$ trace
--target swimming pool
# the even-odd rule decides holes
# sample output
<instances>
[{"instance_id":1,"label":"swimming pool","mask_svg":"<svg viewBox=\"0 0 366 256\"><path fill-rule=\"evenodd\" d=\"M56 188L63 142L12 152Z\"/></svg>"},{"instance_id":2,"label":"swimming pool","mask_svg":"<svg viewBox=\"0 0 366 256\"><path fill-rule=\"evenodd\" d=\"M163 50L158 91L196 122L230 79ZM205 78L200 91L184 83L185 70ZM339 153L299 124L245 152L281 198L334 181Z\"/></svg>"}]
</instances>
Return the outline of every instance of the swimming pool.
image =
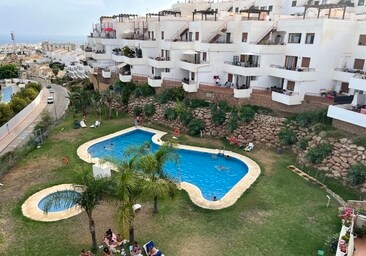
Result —
<instances>
[{"instance_id":1,"label":"swimming pool","mask_svg":"<svg viewBox=\"0 0 366 256\"><path fill-rule=\"evenodd\" d=\"M196 186L200 189L202 194L205 199L210 200L215 196L219 199L223 198L248 172L248 167L244 162L233 157L228 158L221 154L215 154L182 149L177 149L181 161L177 165L172 162L168 162L165 166L165 170L168 175L179 182L187 182ZM95 144L88 149L88 153L93 157L103 159L128 160L129 158L124 155L125 150L132 145L141 145L147 141L151 143L153 151L157 150L159 146L152 142L153 133L141 130L134 130L127 133L103 141Z\"/></svg>"},{"instance_id":2,"label":"swimming pool","mask_svg":"<svg viewBox=\"0 0 366 256\"><path fill-rule=\"evenodd\" d=\"M68 201L66 201L61 199L58 203L56 204L51 204L53 205L49 208L48 212L57 212L64 211L75 206L75 203L72 204L64 203ZM80 196L80 193L76 191L72 190L62 190L64 191L59 191L56 193L61 193L62 194L61 198L64 196L68 198L72 197L73 198ZM47 201L48 201L50 197L54 195L55 193L51 193L40 200L37 207L43 211L45 211Z\"/></svg>"}]
</instances>

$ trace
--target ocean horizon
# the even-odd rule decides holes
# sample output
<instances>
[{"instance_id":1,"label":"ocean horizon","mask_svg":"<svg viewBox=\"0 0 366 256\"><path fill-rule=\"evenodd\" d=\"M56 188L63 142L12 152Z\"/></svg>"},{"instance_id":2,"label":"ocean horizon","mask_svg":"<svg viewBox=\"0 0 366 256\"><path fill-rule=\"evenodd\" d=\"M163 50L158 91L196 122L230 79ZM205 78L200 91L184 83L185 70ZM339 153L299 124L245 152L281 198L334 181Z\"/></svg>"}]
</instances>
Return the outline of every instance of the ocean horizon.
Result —
<instances>
[{"instance_id":1,"label":"ocean horizon","mask_svg":"<svg viewBox=\"0 0 366 256\"><path fill-rule=\"evenodd\" d=\"M15 42L18 44L36 44L41 43L45 41L47 41L51 43L68 43L83 44L88 41L87 40L87 36L79 36L57 35L23 35L19 34L19 35L15 34ZM0 45L8 44L12 44L11 36L10 33L8 34L0 34Z\"/></svg>"}]
</instances>

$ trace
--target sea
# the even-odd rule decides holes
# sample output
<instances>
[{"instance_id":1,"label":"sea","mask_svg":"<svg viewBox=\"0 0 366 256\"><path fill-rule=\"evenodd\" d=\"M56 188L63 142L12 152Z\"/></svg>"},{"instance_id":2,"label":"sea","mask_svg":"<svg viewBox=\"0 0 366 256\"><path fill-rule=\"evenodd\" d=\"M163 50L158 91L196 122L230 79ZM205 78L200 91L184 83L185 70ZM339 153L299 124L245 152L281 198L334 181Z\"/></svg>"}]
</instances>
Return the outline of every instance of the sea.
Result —
<instances>
[{"instance_id":1,"label":"sea","mask_svg":"<svg viewBox=\"0 0 366 256\"><path fill-rule=\"evenodd\" d=\"M34 44L43 43L41 42L47 41L51 43L73 43L81 45L81 44L85 44L87 41L87 36L78 36L56 35L23 35L19 34L19 35L15 34L15 43L18 44ZM0 45L8 44L12 44L11 36L10 33L5 35L4 34L0 34Z\"/></svg>"}]
</instances>

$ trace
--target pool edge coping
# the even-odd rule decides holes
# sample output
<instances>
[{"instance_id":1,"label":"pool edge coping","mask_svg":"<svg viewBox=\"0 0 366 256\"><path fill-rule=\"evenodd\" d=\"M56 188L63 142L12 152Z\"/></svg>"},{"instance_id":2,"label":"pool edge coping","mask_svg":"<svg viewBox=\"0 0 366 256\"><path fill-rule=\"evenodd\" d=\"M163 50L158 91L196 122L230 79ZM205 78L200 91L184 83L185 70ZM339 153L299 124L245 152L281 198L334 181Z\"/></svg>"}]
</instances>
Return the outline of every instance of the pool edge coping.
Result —
<instances>
[{"instance_id":1,"label":"pool edge coping","mask_svg":"<svg viewBox=\"0 0 366 256\"><path fill-rule=\"evenodd\" d=\"M259 176L261 171L259 165L254 161L248 157L234 152L225 150L225 154L240 160L244 162L248 167L248 173L240 180L226 193L224 197L217 201L212 201L208 200L203 197L200 189L196 186L187 182L181 182L177 184L178 188L186 190L192 202L198 206L206 209L217 210L229 207L235 203L241 196L255 181ZM155 129L144 127L130 127L111 134L106 135L89 141L81 145L77 150L78 157L87 163L101 164L106 162L98 158L92 158L88 152L88 148L97 143L136 130L141 130L154 133L152 140L155 144L162 145L164 142L160 139L167 133ZM220 149L212 149L192 146L176 144L177 149L183 149L216 154L220 153Z\"/></svg>"},{"instance_id":2,"label":"pool edge coping","mask_svg":"<svg viewBox=\"0 0 366 256\"><path fill-rule=\"evenodd\" d=\"M22 211L23 215L33 220L45 222L52 222L61 220L69 218L77 215L84 211L78 206L74 206L68 209L63 211L53 212L46 213L40 209L39 209L38 205L41 200L45 197L52 193L59 191L68 190L74 190L80 192L82 192L75 189L75 184L62 184L60 185L56 185L39 191L35 193L26 200L22 205Z\"/></svg>"}]
</instances>

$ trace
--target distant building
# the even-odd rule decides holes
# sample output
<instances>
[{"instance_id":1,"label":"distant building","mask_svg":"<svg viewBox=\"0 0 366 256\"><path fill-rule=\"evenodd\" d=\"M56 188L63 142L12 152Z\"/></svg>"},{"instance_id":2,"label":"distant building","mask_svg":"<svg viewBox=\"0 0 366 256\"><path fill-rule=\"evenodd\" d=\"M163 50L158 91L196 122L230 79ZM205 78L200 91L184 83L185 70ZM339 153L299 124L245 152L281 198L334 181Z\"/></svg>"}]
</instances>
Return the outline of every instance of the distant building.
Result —
<instances>
[{"instance_id":1,"label":"distant building","mask_svg":"<svg viewBox=\"0 0 366 256\"><path fill-rule=\"evenodd\" d=\"M44 53L45 52L57 50L75 51L76 49L76 44L74 43L51 43L47 41L43 42L42 42L41 46Z\"/></svg>"}]
</instances>

